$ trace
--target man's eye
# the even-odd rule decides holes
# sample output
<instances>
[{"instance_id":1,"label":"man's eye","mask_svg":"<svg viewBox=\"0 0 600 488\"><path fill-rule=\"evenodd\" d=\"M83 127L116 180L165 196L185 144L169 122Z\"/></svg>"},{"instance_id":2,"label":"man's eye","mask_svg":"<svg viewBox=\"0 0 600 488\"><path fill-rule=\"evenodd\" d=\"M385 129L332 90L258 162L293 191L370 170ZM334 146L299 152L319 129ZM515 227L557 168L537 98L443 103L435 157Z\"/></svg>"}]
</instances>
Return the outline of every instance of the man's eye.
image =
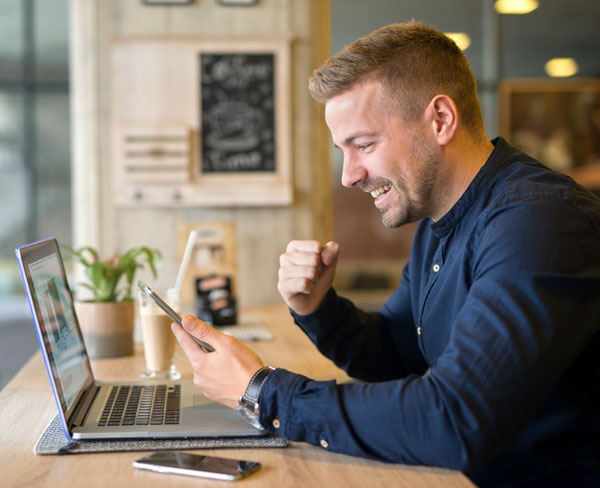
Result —
<instances>
[{"instance_id":1,"label":"man's eye","mask_svg":"<svg viewBox=\"0 0 600 488\"><path fill-rule=\"evenodd\" d=\"M358 149L362 151L366 150L372 147L373 145L373 143L364 143L366 144L362 144L358 145Z\"/></svg>"}]
</instances>

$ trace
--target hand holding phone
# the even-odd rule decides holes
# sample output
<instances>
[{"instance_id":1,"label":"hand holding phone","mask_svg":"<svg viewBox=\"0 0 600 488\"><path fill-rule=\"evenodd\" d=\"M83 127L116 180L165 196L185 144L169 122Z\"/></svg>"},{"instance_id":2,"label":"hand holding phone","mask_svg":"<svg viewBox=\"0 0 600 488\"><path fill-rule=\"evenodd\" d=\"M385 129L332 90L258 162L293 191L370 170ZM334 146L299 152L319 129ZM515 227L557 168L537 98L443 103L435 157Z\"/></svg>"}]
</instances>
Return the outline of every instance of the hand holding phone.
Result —
<instances>
[{"instance_id":1,"label":"hand holding phone","mask_svg":"<svg viewBox=\"0 0 600 488\"><path fill-rule=\"evenodd\" d=\"M133 466L140 469L145 469L159 472L168 473L181 474L223 480L236 480L244 477L260 469L261 465L257 462L245 461L199 455L189 453L170 451L159 451L150 455L134 461Z\"/></svg>"},{"instance_id":2,"label":"hand holding phone","mask_svg":"<svg viewBox=\"0 0 600 488\"><path fill-rule=\"evenodd\" d=\"M159 296L149 287L142 282L138 280L138 287L149 297L168 315L184 330L180 315L175 311ZM198 343L203 350L208 353L215 351L214 347L188 333L196 343Z\"/></svg>"}]
</instances>

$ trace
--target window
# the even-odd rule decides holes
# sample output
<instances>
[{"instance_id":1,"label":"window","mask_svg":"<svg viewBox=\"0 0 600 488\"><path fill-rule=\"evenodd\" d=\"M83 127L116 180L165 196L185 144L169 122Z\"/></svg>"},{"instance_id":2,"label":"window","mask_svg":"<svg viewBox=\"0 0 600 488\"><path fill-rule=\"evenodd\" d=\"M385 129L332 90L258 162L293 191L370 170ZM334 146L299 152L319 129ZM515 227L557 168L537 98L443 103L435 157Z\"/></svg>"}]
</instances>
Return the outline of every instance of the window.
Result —
<instances>
[{"instance_id":1,"label":"window","mask_svg":"<svg viewBox=\"0 0 600 488\"><path fill-rule=\"evenodd\" d=\"M56 236L62 244L71 241L71 215L68 56L68 0L0 0L0 222L0 301L3 305L13 303L15 296L22 295L23 291L14 256L14 247L51 235Z\"/></svg>"},{"instance_id":2,"label":"window","mask_svg":"<svg viewBox=\"0 0 600 488\"><path fill-rule=\"evenodd\" d=\"M331 0L331 52L335 53L345 45L383 25L395 22L406 22L413 18L445 32L461 32L469 35L471 42L465 53L476 78L488 136L492 139L498 135L498 113L496 102L498 84L504 79L532 78L549 81L544 66L552 58L573 58L579 66L575 78L597 78L600 74L600 30L597 25L600 14L600 3L587 0L540 0L538 9L527 15L495 15L492 1L455 0L451 2L440 0L423 1L419 0ZM404 264L408 259L415 226L411 225L395 229L385 229L370 196L355 189L346 189L341 186L342 159L340 151L332 149L332 167L334 239L340 243L342 251L336 274L336 287L361 306L378 308L396 286Z\"/></svg>"}]
</instances>

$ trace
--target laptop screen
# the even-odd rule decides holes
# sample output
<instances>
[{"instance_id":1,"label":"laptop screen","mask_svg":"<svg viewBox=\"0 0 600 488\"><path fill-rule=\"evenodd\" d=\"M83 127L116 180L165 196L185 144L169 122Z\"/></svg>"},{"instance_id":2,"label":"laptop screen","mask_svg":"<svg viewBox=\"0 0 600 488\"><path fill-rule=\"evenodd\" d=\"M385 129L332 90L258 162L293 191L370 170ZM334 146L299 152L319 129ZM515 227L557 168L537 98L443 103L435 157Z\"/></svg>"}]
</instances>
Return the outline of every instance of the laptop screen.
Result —
<instances>
[{"instance_id":1,"label":"laptop screen","mask_svg":"<svg viewBox=\"0 0 600 488\"><path fill-rule=\"evenodd\" d=\"M17 249L25 285L27 290L32 310L35 314L40 342L44 347L48 370L54 379L55 393L67 418L81 392L93 382L93 378L83 340L75 315L72 296L67 281L58 245L54 238Z\"/></svg>"}]
</instances>

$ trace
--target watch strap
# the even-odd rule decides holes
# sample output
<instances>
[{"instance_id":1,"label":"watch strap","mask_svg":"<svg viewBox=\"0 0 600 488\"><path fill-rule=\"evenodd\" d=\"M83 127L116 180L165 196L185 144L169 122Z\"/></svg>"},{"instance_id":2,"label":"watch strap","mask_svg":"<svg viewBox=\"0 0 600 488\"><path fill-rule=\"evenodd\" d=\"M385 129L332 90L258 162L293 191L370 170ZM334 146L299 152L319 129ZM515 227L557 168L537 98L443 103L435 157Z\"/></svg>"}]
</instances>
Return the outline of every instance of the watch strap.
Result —
<instances>
[{"instance_id":1,"label":"watch strap","mask_svg":"<svg viewBox=\"0 0 600 488\"><path fill-rule=\"evenodd\" d=\"M258 398L263 385L267 378L270 373L276 369L270 366L269 366L265 366L257 370L251 379L243 396L243 399L247 402L252 404L256 404L258 402Z\"/></svg>"}]
</instances>

